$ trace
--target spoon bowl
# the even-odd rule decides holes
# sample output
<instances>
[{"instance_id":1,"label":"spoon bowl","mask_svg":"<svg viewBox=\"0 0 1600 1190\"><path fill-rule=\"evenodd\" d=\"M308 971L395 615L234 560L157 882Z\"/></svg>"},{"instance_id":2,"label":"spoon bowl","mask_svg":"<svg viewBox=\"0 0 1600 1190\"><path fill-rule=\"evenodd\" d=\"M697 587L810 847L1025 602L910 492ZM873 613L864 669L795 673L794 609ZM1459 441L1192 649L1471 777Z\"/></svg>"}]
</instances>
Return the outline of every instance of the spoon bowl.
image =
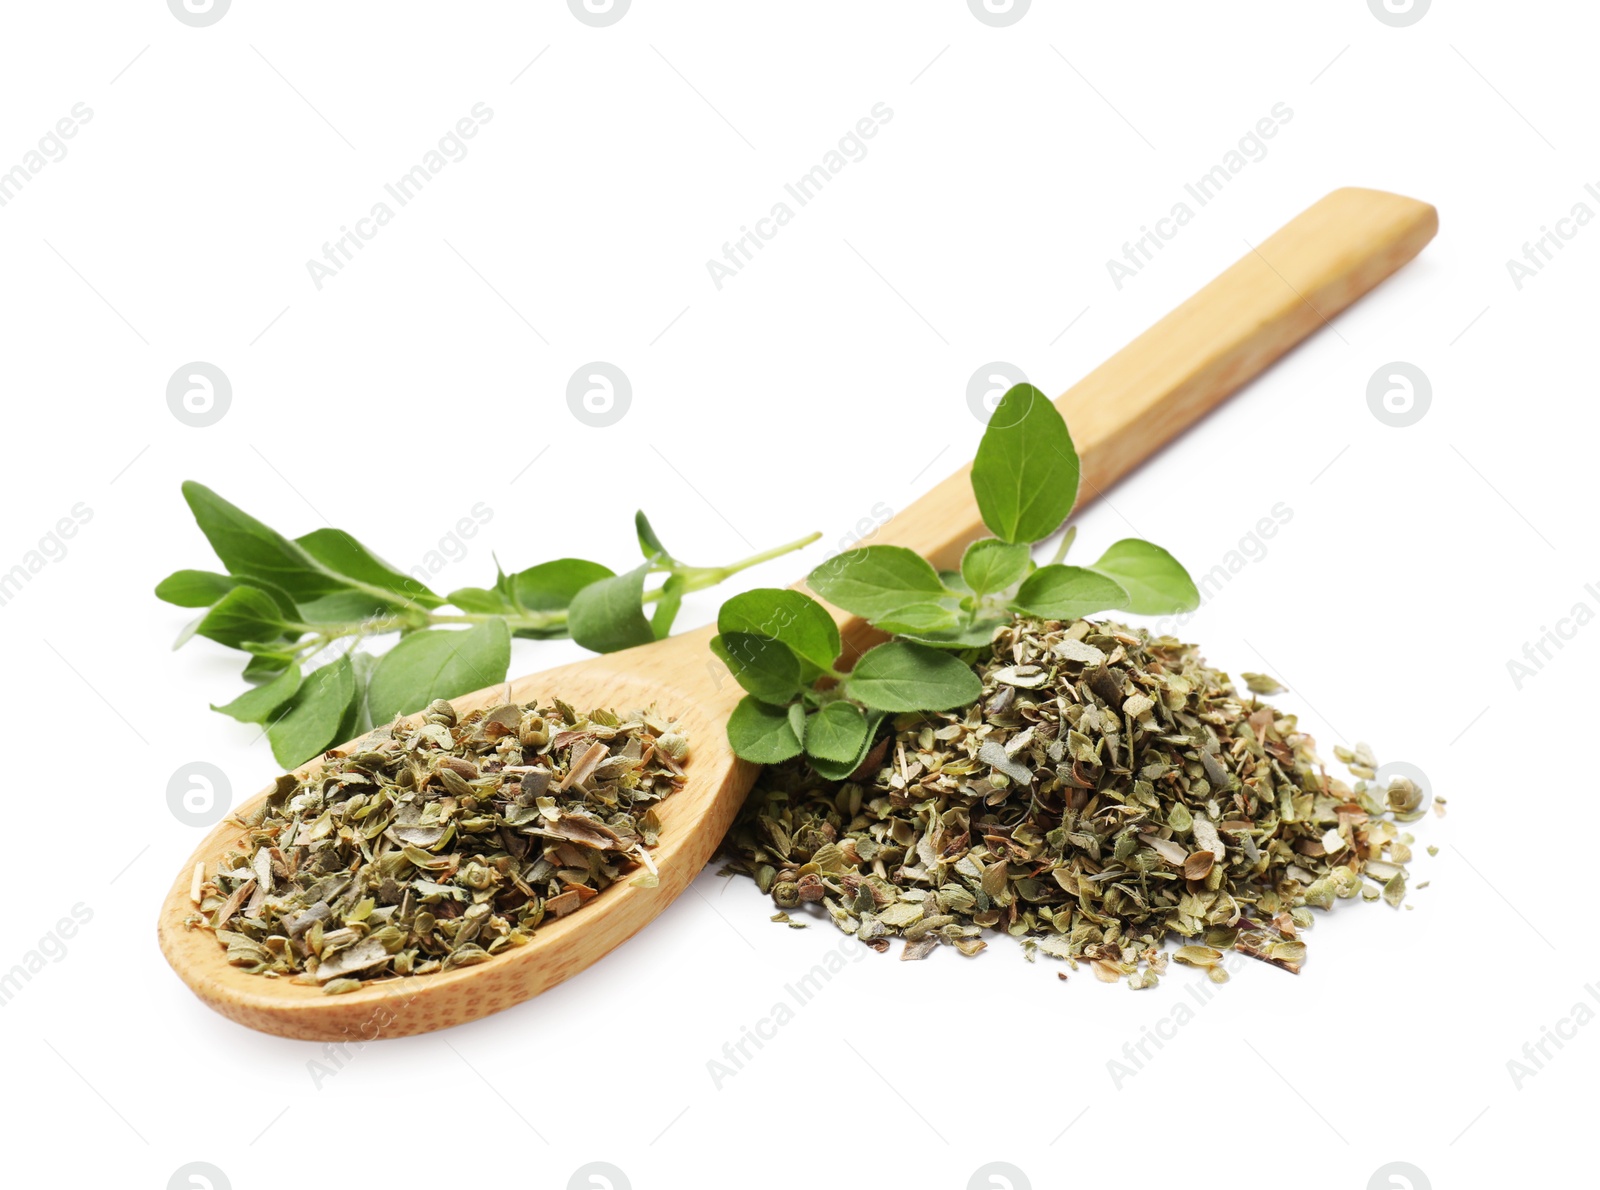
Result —
<instances>
[{"instance_id":1,"label":"spoon bowl","mask_svg":"<svg viewBox=\"0 0 1600 1190\"><path fill-rule=\"evenodd\" d=\"M715 629L706 627L637 649L601 656L514 680L451 701L460 715L510 702L547 704L556 696L577 707L628 710L655 705L674 718L692 745L683 787L655 805L661 828L659 844L650 850L660 878L652 889L621 881L576 913L542 923L527 945L511 949L482 964L429 975L371 981L349 994L327 995L319 987L247 973L226 963L225 952L210 930L186 925L196 908L190 897L193 863L204 863L209 876L219 855L239 844L244 834L237 820L252 815L273 791L268 787L209 833L165 900L159 922L160 943L168 961L202 1000L227 1017L264 1032L307 1040L360 1040L417 1034L477 1019L537 995L621 944L665 909L709 861L753 781L757 768L732 754L723 727L743 692L715 660L708 646ZM297 777L320 772L327 757L359 752L373 736L388 734L387 726L294 770Z\"/></svg>"},{"instance_id":2,"label":"spoon bowl","mask_svg":"<svg viewBox=\"0 0 1600 1190\"><path fill-rule=\"evenodd\" d=\"M207 1006L251 1028L291 1038L340 1041L412 1035L471 1021L529 999L599 960L656 917L708 864L756 778L757 766L737 759L727 742L724 724L744 693L707 647L715 629L707 628L535 674L452 700L459 714L510 702L546 704L556 696L577 707L629 711L653 705L676 721L691 744L684 787L657 804L661 838L651 854L660 876L655 888L616 883L575 913L539 925L527 942L474 966L432 974L371 981L351 993L327 995L320 988L234 969L210 929L189 924L198 912L190 894L196 864L211 876L221 855L240 844L246 820L264 803L273 786L249 800L205 838L177 878L161 909L157 932L164 955L180 977ZM1375 190L1338 189L1299 215L1058 400L1079 451L1086 499L1097 495L1418 253L1438 228L1436 212L1428 204ZM905 545L947 569L983 530L964 467L883 526L871 543ZM863 622L836 611L848 659L880 639ZM303 778L366 744L367 736L325 754L295 772Z\"/></svg>"}]
</instances>

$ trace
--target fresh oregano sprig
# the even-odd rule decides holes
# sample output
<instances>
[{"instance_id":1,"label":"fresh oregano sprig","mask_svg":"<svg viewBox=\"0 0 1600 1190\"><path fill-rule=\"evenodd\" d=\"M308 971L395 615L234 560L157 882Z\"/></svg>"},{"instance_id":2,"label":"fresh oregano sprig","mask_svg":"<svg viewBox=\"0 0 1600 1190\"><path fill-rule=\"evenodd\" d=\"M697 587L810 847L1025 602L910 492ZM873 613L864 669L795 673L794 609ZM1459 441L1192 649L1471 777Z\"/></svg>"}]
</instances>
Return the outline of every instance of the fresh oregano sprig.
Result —
<instances>
[{"instance_id":1,"label":"fresh oregano sprig","mask_svg":"<svg viewBox=\"0 0 1600 1190\"><path fill-rule=\"evenodd\" d=\"M185 482L184 497L224 571L179 570L157 585L156 596L180 607L206 609L179 635L175 649L197 634L250 655L242 674L254 687L216 710L244 722L264 725L278 763L291 768L376 723L503 681L509 671L511 638L569 638L596 652L613 652L668 635L685 595L716 585L735 573L809 545L818 533L723 567L692 567L669 554L642 511L634 520L643 563L621 575L596 562L566 557L507 575L500 567L490 588L462 588L441 597L419 580L383 561L345 531L327 527L290 540L199 483ZM368 642L398 632L401 640L379 657L362 649ZM663 583L646 591L647 578L665 574Z\"/></svg>"},{"instance_id":2,"label":"fresh oregano sprig","mask_svg":"<svg viewBox=\"0 0 1600 1190\"><path fill-rule=\"evenodd\" d=\"M806 580L812 591L895 638L866 652L847 673L836 670L842 643L832 617L818 602L797 591L760 589L735 596L723 605L713 649L748 693L730 718L727 734L738 756L770 765L804 754L821 776L843 780L865 760L886 715L950 709L977 700L982 686L970 664L999 628L1018 614L1063 621L1111 611L1161 616L1195 609L1200 595L1186 570L1164 549L1139 539L1118 540L1088 567L1064 564L1076 532L1069 526L1052 561L1040 567L1031 549L1059 529L1077 503L1080 461L1063 416L1039 389L1023 383L1006 392L991 418L972 465L971 481L981 516L994 536L974 542L966 549L958 571L939 571L914 551L896 546L868 546L838 555L815 568Z\"/></svg>"}]
</instances>

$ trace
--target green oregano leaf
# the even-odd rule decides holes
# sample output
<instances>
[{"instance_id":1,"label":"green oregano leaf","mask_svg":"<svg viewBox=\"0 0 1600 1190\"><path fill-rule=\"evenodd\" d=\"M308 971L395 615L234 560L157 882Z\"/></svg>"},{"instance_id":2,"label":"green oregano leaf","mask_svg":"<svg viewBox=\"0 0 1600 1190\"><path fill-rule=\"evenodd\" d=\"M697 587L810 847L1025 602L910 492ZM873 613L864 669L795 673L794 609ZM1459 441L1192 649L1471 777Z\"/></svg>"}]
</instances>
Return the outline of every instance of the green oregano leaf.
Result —
<instances>
[{"instance_id":1,"label":"green oregano leaf","mask_svg":"<svg viewBox=\"0 0 1600 1190\"><path fill-rule=\"evenodd\" d=\"M936 603L920 603L904 606L892 613L874 620L875 626L888 633L899 635L917 635L954 632L961 626L961 618L954 609Z\"/></svg>"},{"instance_id":2,"label":"green oregano leaf","mask_svg":"<svg viewBox=\"0 0 1600 1190\"><path fill-rule=\"evenodd\" d=\"M841 763L851 760L858 754L867 735L867 722L862 710L849 701L839 700L825 705L805 719L804 747L807 754L814 758Z\"/></svg>"},{"instance_id":3,"label":"green oregano leaf","mask_svg":"<svg viewBox=\"0 0 1600 1190\"><path fill-rule=\"evenodd\" d=\"M831 781L842 781L851 777L864 762L874 743L879 728L886 716L882 711L868 710L865 715L865 732L860 746L855 755L841 762L828 760L814 755L809 758L813 768L823 779Z\"/></svg>"},{"instance_id":4,"label":"green oregano leaf","mask_svg":"<svg viewBox=\"0 0 1600 1190\"><path fill-rule=\"evenodd\" d=\"M198 525L231 574L259 578L280 588L298 600L313 599L348 587L348 583L325 569L310 553L197 482L186 480L181 489Z\"/></svg>"},{"instance_id":5,"label":"green oregano leaf","mask_svg":"<svg viewBox=\"0 0 1600 1190\"><path fill-rule=\"evenodd\" d=\"M176 606L188 608L209 608L233 590L243 586L254 587L270 595L287 622L299 619L299 611L293 599L280 588L257 578L242 578L237 576L197 570L180 570L165 578L154 590L157 597Z\"/></svg>"},{"instance_id":6,"label":"green oregano leaf","mask_svg":"<svg viewBox=\"0 0 1600 1190\"><path fill-rule=\"evenodd\" d=\"M339 741L352 740L373 727L369 709L368 696L371 679L380 658L363 651L353 650L345 655L351 660L355 689L355 694L343 720L337 737Z\"/></svg>"},{"instance_id":7,"label":"green oregano leaf","mask_svg":"<svg viewBox=\"0 0 1600 1190\"><path fill-rule=\"evenodd\" d=\"M1200 604L1199 593L1187 571L1169 552L1149 542L1138 539L1124 539L1113 544L1093 566L1094 570L1109 576L1127 590L1130 598L1128 610L1141 615L1163 615L1194 611Z\"/></svg>"},{"instance_id":8,"label":"green oregano leaf","mask_svg":"<svg viewBox=\"0 0 1600 1190\"><path fill-rule=\"evenodd\" d=\"M338 623L367 620L392 615L406 607L405 602L400 597L354 589L342 589L320 597L303 601L299 607L299 618L308 624Z\"/></svg>"},{"instance_id":9,"label":"green oregano leaf","mask_svg":"<svg viewBox=\"0 0 1600 1190\"><path fill-rule=\"evenodd\" d=\"M469 614L503 615L507 616L516 615L520 610L510 598L498 588L468 588L452 590L446 597L447 603Z\"/></svg>"},{"instance_id":10,"label":"green oregano leaf","mask_svg":"<svg viewBox=\"0 0 1600 1190\"><path fill-rule=\"evenodd\" d=\"M1019 384L1006 393L992 414L973 463L971 478L974 493L985 524L1004 542L1030 544L1051 535L1074 508L1081 466L1064 419L1044 393L1030 384Z\"/></svg>"},{"instance_id":11,"label":"green oregano leaf","mask_svg":"<svg viewBox=\"0 0 1600 1190\"><path fill-rule=\"evenodd\" d=\"M1131 603L1128 592L1114 579L1084 567L1056 564L1039 568L1023 582L1011 606L1014 610L1047 619L1074 619L1106 611L1127 609Z\"/></svg>"},{"instance_id":12,"label":"green oregano leaf","mask_svg":"<svg viewBox=\"0 0 1600 1190\"><path fill-rule=\"evenodd\" d=\"M217 601L195 627L195 633L231 647L239 647L247 642L268 644L281 638L288 627L275 600L265 592L253 586L242 585L230 591Z\"/></svg>"},{"instance_id":13,"label":"green oregano leaf","mask_svg":"<svg viewBox=\"0 0 1600 1190\"><path fill-rule=\"evenodd\" d=\"M163 579L155 589L156 596L166 602L185 608L209 607L245 581L233 576L198 570L179 570Z\"/></svg>"},{"instance_id":14,"label":"green oregano leaf","mask_svg":"<svg viewBox=\"0 0 1600 1190\"><path fill-rule=\"evenodd\" d=\"M379 659L368 686L367 703L374 723L386 724L399 715L420 711L435 698L454 698L504 681L510 662L510 632L504 619L493 619L466 630L432 629L409 634Z\"/></svg>"},{"instance_id":15,"label":"green oregano leaf","mask_svg":"<svg viewBox=\"0 0 1600 1190\"><path fill-rule=\"evenodd\" d=\"M937 631L919 630L910 628L884 629L900 637L937 648L963 650L987 646L992 640L996 629L1010 621L1010 617L996 614L986 614L970 622L962 622L956 627Z\"/></svg>"},{"instance_id":16,"label":"green oregano leaf","mask_svg":"<svg viewBox=\"0 0 1600 1190\"><path fill-rule=\"evenodd\" d=\"M872 621L888 616L905 606L933 601L951 594L944 586L934 568L914 551L901 547L879 545L852 550L825 561L810 573L806 582L821 596L842 609Z\"/></svg>"},{"instance_id":17,"label":"green oregano leaf","mask_svg":"<svg viewBox=\"0 0 1600 1190\"><path fill-rule=\"evenodd\" d=\"M513 574L499 573L494 588L463 588L450 592L447 602L467 613L513 616L566 611L579 591L596 582L615 577L615 573L604 565L583 559L565 558L537 565ZM568 636L568 626L563 622L543 627L519 626L513 635L533 639L554 639Z\"/></svg>"},{"instance_id":18,"label":"green oregano leaf","mask_svg":"<svg viewBox=\"0 0 1600 1190\"><path fill-rule=\"evenodd\" d=\"M861 657L845 681L844 690L847 695L871 708L892 712L929 711L944 710L974 701L982 694L982 684L970 666L953 655L931 647L907 641L891 641L870 650Z\"/></svg>"},{"instance_id":19,"label":"green oregano leaf","mask_svg":"<svg viewBox=\"0 0 1600 1190\"><path fill-rule=\"evenodd\" d=\"M241 675L247 682L258 683L269 681L280 674L291 665L296 664L296 658L292 653L277 651L258 651L252 650L250 659L245 666Z\"/></svg>"},{"instance_id":20,"label":"green oregano leaf","mask_svg":"<svg viewBox=\"0 0 1600 1190\"><path fill-rule=\"evenodd\" d=\"M637 511L635 519L635 528L641 552L646 560L658 561L664 564L671 564L674 560L663 544L643 511Z\"/></svg>"},{"instance_id":21,"label":"green oregano leaf","mask_svg":"<svg viewBox=\"0 0 1600 1190\"><path fill-rule=\"evenodd\" d=\"M286 769L291 769L316 756L338 741L338 733L357 694L353 666L346 655L307 674L284 712L269 725L267 733L276 761Z\"/></svg>"},{"instance_id":22,"label":"green oregano leaf","mask_svg":"<svg viewBox=\"0 0 1600 1190\"><path fill-rule=\"evenodd\" d=\"M784 705L801 692L801 663L788 646L777 640L751 633L731 632L712 638L711 647L743 688L756 697L770 704Z\"/></svg>"},{"instance_id":23,"label":"green oregano leaf","mask_svg":"<svg viewBox=\"0 0 1600 1190\"><path fill-rule=\"evenodd\" d=\"M1029 545L1021 543L1013 544L990 538L972 543L966 550L961 563L961 575L969 591L979 596L1004 591L1018 583L1027 575L1031 562Z\"/></svg>"},{"instance_id":24,"label":"green oregano leaf","mask_svg":"<svg viewBox=\"0 0 1600 1190\"><path fill-rule=\"evenodd\" d=\"M669 635L673 624L682 604L688 581L681 574L672 574L664 581L650 621L655 638L662 639Z\"/></svg>"},{"instance_id":25,"label":"green oregano leaf","mask_svg":"<svg viewBox=\"0 0 1600 1190\"><path fill-rule=\"evenodd\" d=\"M295 543L329 570L367 585L391 592L402 602L410 602L426 608L442 606L444 600L411 575L401 572L375 555L346 531L330 528L319 529L295 539Z\"/></svg>"},{"instance_id":26,"label":"green oregano leaf","mask_svg":"<svg viewBox=\"0 0 1600 1190\"><path fill-rule=\"evenodd\" d=\"M735 708L728 721L727 732L729 742L736 754L745 760L760 764L777 764L799 755L802 749L801 740L794 730L787 709L764 703L752 696L746 696Z\"/></svg>"},{"instance_id":27,"label":"green oregano leaf","mask_svg":"<svg viewBox=\"0 0 1600 1190\"><path fill-rule=\"evenodd\" d=\"M507 577L507 583L519 608L534 612L546 612L566 610L578 593L591 584L615 577L615 572L600 563L578 558L564 558L530 567Z\"/></svg>"},{"instance_id":28,"label":"green oregano leaf","mask_svg":"<svg viewBox=\"0 0 1600 1190\"><path fill-rule=\"evenodd\" d=\"M744 632L769 637L783 642L798 656L822 671L831 670L841 651L840 635L832 616L816 601L798 591L774 588L759 588L734 596L723 603L718 616L718 628L721 633Z\"/></svg>"},{"instance_id":29,"label":"green oregano leaf","mask_svg":"<svg viewBox=\"0 0 1600 1190\"><path fill-rule=\"evenodd\" d=\"M572 638L584 647L599 653L608 653L652 642L656 636L642 608L643 584L653 565L647 562L632 571L592 583L577 592L568 609L568 627Z\"/></svg>"},{"instance_id":30,"label":"green oregano leaf","mask_svg":"<svg viewBox=\"0 0 1600 1190\"><path fill-rule=\"evenodd\" d=\"M300 667L290 659L286 668L277 677L245 693L224 706L211 705L213 710L232 717L241 722L261 724L269 721L277 710L285 704L299 689L302 679Z\"/></svg>"}]
</instances>

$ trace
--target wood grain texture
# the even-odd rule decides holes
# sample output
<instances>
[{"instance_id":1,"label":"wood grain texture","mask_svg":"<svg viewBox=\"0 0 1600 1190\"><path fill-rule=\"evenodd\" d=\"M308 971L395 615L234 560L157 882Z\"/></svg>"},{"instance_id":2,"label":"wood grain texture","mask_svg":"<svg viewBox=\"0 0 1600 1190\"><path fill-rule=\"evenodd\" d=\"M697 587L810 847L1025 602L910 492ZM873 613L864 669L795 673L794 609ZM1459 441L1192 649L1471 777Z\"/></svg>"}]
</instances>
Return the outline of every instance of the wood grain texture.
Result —
<instances>
[{"instance_id":1,"label":"wood grain texture","mask_svg":"<svg viewBox=\"0 0 1600 1190\"><path fill-rule=\"evenodd\" d=\"M629 709L654 704L679 719L692 745L686 786L660 804L661 842L653 853L661 878L656 888L615 885L575 914L541 925L528 944L476 966L445 973L375 982L342 996L234 969L209 931L189 927L191 872L198 861L211 872L219 855L240 842L243 831L232 817L210 832L178 875L161 909L157 933L164 955L182 980L207 1006L251 1028L292 1038L339 1041L411 1035L471 1021L520 1003L594 964L656 917L706 866L741 805L757 770L733 756L725 739L724 721L743 693L707 649L713 626L664 641L550 670L453 700L459 713L512 700L523 703L560 697L578 706ZM1091 499L1420 251L1438 226L1432 206L1371 190L1336 191L1310 208L1058 399L1083 461L1083 500ZM983 530L964 467L886 525L874 541L909 546L948 568ZM836 612L848 640L858 649L871 638L865 624ZM255 811L272 786L239 807L241 816ZM320 770L321 758L297 771L302 775Z\"/></svg>"}]
</instances>

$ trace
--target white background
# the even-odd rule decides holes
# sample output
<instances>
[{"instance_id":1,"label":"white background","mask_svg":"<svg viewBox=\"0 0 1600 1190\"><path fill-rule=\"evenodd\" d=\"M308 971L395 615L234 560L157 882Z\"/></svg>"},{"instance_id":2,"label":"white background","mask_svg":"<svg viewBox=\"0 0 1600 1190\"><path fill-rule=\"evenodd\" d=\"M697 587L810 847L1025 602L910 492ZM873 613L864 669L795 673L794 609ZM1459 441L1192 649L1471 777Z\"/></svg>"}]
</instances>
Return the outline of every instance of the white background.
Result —
<instances>
[{"instance_id":1,"label":"white background","mask_svg":"<svg viewBox=\"0 0 1600 1190\"><path fill-rule=\"evenodd\" d=\"M1593 6L1442 2L1409 29L1381 24L1362 1L1035 5L1018 24L988 28L959 0L766 5L640 1L613 27L587 28L562 4L248 3L202 29L144 2L8 5L0 48L0 170L14 166L78 102L94 117L0 212L7 438L0 571L18 562L80 501L93 518L0 612L9 766L0 969L20 961L77 901L94 917L0 1013L12 1101L3 1114L9 1184L162 1187L186 1162L212 1162L235 1189L375 1179L561 1188L586 1161L613 1162L634 1187L909 1183L959 1190L984 1162L1009 1161L1037 1188L1141 1180L1363 1188L1385 1162L1412 1162L1435 1187L1528 1184L1584 1151L1600 1028L1584 1027L1518 1088L1506 1063L1573 1011L1600 968L1576 922L1589 903L1597 630L1585 628L1518 690L1506 665L1600 581L1591 528L1596 226L1588 226L1519 291L1505 264L1600 185L1592 118ZM1271 670L1322 747L1361 739L1426 771L1451 813L1421 822L1410 911L1346 902L1315 930L1302 976L1251 965L1120 1088L1106 1066L1205 982L1181 968L1144 994L1026 962L1004 939L973 961L945 951L918 965L865 953L718 1090L706 1066L844 938L830 928L782 929L749 883L705 876L635 942L539 1000L448 1033L366 1046L318 1085L315 1047L253 1033L205 1010L167 969L154 942L157 904L199 835L167 811L168 776L195 759L220 765L242 799L276 772L265 741L206 707L240 691L235 655L203 641L168 652L185 616L149 594L164 573L213 562L178 493L194 477L291 534L334 523L410 567L481 500L495 515L438 590L567 553L627 564L637 506L690 561L722 562L818 528L825 542L741 580L777 586L805 572L881 502L900 510L976 448L966 382L982 363L1008 360L1057 393L1325 191L1353 183L1436 202L1443 229L1422 257L1081 517L1086 550L1137 531L1207 571L1281 501L1292 521L1184 629L1225 670ZM717 290L705 265L881 101L894 119L744 272ZM319 291L305 266L480 101L494 117L427 189ZM1139 275L1116 288L1105 265L1281 101L1294 119ZM629 413L600 430L568 412L567 378L589 360L615 362L633 382ZM198 359L232 379L232 407L209 429L184 425L166 407L167 378ZM1368 377L1398 359L1432 379L1432 408L1411 428L1385 426L1367 408ZM578 657L571 645L516 642L514 674ZM719 594L686 606L683 627L711 620Z\"/></svg>"}]
</instances>

